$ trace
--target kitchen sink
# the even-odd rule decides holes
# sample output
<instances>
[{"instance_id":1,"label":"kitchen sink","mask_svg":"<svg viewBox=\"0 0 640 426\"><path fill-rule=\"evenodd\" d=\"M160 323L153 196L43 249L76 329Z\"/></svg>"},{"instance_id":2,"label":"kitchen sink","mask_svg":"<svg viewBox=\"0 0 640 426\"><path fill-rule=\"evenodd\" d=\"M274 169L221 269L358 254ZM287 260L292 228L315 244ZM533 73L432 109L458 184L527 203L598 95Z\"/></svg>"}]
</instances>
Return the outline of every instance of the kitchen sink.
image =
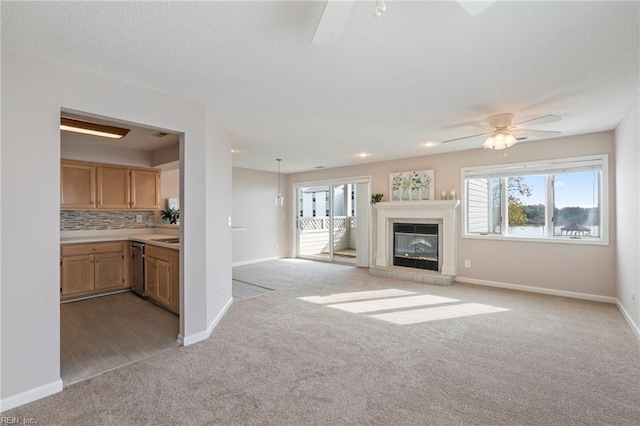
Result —
<instances>
[{"instance_id":1,"label":"kitchen sink","mask_svg":"<svg viewBox=\"0 0 640 426\"><path fill-rule=\"evenodd\" d=\"M154 241L166 243L175 244L179 244L180 240L179 236L174 238L165 238L155 239Z\"/></svg>"}]
</instances>

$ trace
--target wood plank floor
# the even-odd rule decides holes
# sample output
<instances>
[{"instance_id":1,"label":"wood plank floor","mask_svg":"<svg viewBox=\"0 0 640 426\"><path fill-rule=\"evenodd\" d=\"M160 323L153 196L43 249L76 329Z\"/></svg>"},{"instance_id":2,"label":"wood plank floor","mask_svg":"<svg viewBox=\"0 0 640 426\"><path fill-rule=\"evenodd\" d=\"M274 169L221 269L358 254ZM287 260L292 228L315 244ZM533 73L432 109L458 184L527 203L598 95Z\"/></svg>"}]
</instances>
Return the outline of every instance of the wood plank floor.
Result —
<instances>
[{"instance_id":1,"label":"wood plank floor","mask_svg":"<svg viewBox=\"0 0 640 426\"><path fill-rule=\"evenodd\" d=\"M61 304L61 376L65 385L77 382L99 374L151 356L177 346L177 338L179 331L179 317L172 313L130 292Z\"/></svg>"}]
</instances>

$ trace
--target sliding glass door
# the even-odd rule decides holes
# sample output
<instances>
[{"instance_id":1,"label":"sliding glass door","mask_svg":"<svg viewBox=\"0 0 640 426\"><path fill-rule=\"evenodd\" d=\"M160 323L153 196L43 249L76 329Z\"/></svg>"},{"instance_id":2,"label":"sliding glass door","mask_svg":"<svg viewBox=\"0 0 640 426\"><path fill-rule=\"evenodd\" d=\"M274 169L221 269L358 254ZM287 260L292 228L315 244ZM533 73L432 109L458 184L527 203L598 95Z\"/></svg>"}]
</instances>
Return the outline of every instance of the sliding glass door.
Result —
<instances>
[{"instance_id":1,"label":"sliding glass door","mask_svg":"<svg viewBox=\"0 0 640 426\"><path fill-rule=\"evenodd\" d=\"M326 185L308 186L299 186L296 191L297 204L296 235L296 252L298 257L319 260L364 266L362 260L358 261L358 251L362 246L363 233L358 231L359 215L368 214L368 205L360 206L362 199L366 199L368 192L368 184L349 182ZM365 235L368 236L368 228Z\"/></svg>"}]
</instances>

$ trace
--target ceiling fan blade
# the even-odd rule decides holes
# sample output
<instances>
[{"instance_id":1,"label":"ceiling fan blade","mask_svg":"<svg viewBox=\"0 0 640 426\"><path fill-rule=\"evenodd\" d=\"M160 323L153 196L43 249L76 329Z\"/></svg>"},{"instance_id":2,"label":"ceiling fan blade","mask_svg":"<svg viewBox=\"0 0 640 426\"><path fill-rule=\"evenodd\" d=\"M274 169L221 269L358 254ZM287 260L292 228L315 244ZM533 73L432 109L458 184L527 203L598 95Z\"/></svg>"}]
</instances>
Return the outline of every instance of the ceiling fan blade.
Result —
<instances>
[{"instance_id":1,"label":"ceiling fan blade","mask_svg":"<svg viewBox=\"0 0 640 426\"><path fill-rule=\"evenodd\" d=\"M319 21L312 39L312 44L317 45L323 45L332 43L338 40L344 29L355 1L328 0Z\"/></svg>"},{"instance_id":2,"label":"ceiling fan blade","mask_svg":"<svg viewBox=\"0 0 640 426\"><path fill-rule=\"evenodd\" d=\"M517 132L514 132L515 134L520 135L526 136L549 137L561 134L561 132L559 131L538 130L522 129L518 129Z\"/></svg>"},{"instance_id":3,"label":"ceiling fan blade","mask_svg":"<svg viewBox=\"0 0 640 426\"><path fill-rule=\"evenodd\" d=\"M497 0L491 0L487 1L457 1L460 6L470 15L474 16L480 14L491 6Z\"/></svg>"},{"instance_id":4,"label":"ceiling fan blade","mask_svg":"<svg viewBox=\"0 0 640 426\"><path fill-rule=\"evenodd\" d=\"M439 142L441 143L445 143L462 140L467 139L469 139L482 136L490 135L492 132L484 132L484 133L467 136L459 138L451 139Z\"/></svg>"},{"instance_id":5,"label":"ceiling fan blade","mask_svg":"<svg viewBox=\"0 0 640 426\"><path fill-rule=\"evenodd\" d=\"M560 119L562 118L556 115L544 115L546 116L542 116L524 121L515 124L515 126L522 125L520 124L538 125L554 122L562 120Z\"/></svg>"}]
</instances>

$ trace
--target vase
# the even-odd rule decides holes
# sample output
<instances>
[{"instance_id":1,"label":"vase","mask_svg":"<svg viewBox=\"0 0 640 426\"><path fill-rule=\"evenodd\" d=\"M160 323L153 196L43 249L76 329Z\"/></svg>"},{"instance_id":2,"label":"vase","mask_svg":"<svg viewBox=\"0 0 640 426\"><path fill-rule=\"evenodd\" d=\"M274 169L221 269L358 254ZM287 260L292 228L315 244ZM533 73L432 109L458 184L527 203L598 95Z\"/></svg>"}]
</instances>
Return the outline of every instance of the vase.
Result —
<instances>
[{"instance_id":1,"label":"vase","mask_svg":"<svg viewBox=\"0 0 640 426\"><path fill-rule=\"evenodd\" d=\"M430 198L430 187L425 187L427 186L420 188L420 199L423 200L429 200Z\"/></svg>"},{"instance_id":2,"label":"vase","mask_svg":"<svg viewBox=\"0 0 640 426\"><path fill-rule=\"evenodd\" d=\"M409 189L405 188L403 188L402 193L402 199L403 201L407 201L411 199L410 198Z\"/></svg>"},{"instance_id":3,"label":"vase","mask_svg":"<svg viewBox=\"0 0 640 426\"><path fill-rule=\"evenodd\" d=\"M420 189L418 188L412 188L411 193L411 200L419 200L420 198Z\"/></svg>"},{"instance_id":4,"label":"vase","mask_svg":"<svg viewBox=\"0 0 640 426\"><path fill-rule=\"evenodd\" d=\"M400 199L400 191L399 189L395 189L393 190L392 191L392 201L399 201Z\"/></svg>"}]
</instances>

